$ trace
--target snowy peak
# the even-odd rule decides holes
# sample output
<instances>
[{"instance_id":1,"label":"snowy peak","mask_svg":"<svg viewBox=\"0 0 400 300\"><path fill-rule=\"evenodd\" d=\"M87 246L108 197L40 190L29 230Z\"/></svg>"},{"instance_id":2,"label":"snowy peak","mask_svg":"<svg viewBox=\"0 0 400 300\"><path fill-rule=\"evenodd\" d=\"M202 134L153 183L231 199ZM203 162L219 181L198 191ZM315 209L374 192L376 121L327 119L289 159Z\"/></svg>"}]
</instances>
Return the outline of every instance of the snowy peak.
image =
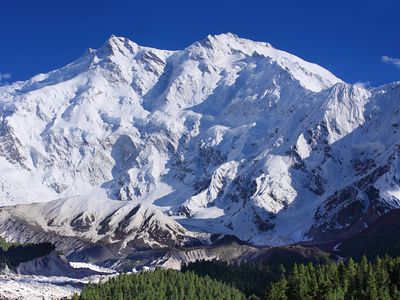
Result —
<instances>
[{"instance_id":1,"label":"snowy peak","mask_svg":"<svg viewBox=\"0 0 400 300\"><path fill-rule=\"evenodd\" d=\"M111 35L109 39L106 41L104 45L97 50L95 52L97 56L97 57L102 58L106 56L119 55L127 56L128 55L133 55L133 56L139 51L140 47L135 43L126 38L122 37L117 37L113 35Z\"/></svg>"},{"instance_id":2,"label":"snowy peak","mask_svg":"<svg viewBox=\"0 0 400 300\"><path fill-rule=\"evenodd\" d=\"M398 205L398 192L399 89L398 84L372 89L345 83L323 68L261 42L254 42L229 33L210 36L179 51L160 50L141 46L125 38L112 36L100 49L89 51L76 61L60 69L0 89L0 205L28 204L5 209L4 221L12 214L20 220L64 236L76 236L96 242L121 243L122 247L140 243L155 246L169 245L178 246L191 239L193 231L235 235L241 239L258 244L283 244L320 236L325 231L333 235L343 229L354 230L371 209L379 214ZM8 223L4 227L12 231L14 227Z\"/></svg>"},{"instance_id":3,"label":"snowy peak","mask_svg":"<svg viewBox=\"0 0 400 300\"><path fill-rule=\"evenodd\" d=\"M224 34L213 35L209 35L204 39L198 42L199 45L206 46L210 48L217 49L223 49L226 51L232 50L240 51L247 54L253 49L258 46L259 47L272 47L270 44L262 42L257 42L247 39L241 38L236 35L232 33L222 33Z\"/></svg>"},{"instance_id":4,"label":"snowy peak","mask_svg":"<svg viewBox=\"0 0 400 300\"><path fill-rule=\"evenodd\" d=\"M198 48L207 48L211 49L213 53L209 56L219 60L223 55L226 60L226 55L236 57L236 61L244 60L245 58L257 55L268 59L279 66L285 71L290 73L294 80L299 81L302 86L314 92L318 92L335 84L342 81L331 73L317 65L305 61L295 56L283 51L273 48L270 43L261 42L257 42L247 39L241 38L231 33L226 33L217 35L210 35L202 41L193 44L187 49L192 50Z\"/></svg>"}]
</instances>

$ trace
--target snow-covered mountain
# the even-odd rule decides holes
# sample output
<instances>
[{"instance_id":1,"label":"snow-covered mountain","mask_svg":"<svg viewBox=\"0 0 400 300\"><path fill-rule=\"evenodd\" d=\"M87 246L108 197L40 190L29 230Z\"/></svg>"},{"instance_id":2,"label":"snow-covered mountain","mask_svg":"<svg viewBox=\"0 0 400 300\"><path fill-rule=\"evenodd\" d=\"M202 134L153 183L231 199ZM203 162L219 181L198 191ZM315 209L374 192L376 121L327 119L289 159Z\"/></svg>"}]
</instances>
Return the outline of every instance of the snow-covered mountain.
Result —
<instances>
[{"instance_id":1,"label":"snow-covered mountain","mask_svg":"<svg viewBox=\"0 0 400 300\"><path fill-rule=\"evenodd\" d=\"M345 83L323 68L261 42L245 40L230 33L208 37L180 51L168 51L139 46L128 39L113 36L98 50L90 49L78 60L58 70L0 88L0 202L3 206L25 204L0 209L1 233L16 238L25 236L7 224L12 221L20 231L27 227L64 236L76 236L86 241L119 242L124 246L143 243L152 247L184 245L188 240L202 237L203 232L235 235L241 239L258 245L276 245L311 239L325 240L358 232L383 213L400 205L400 82L376 88L369 88Z\"/></svg>"}]
</instances>

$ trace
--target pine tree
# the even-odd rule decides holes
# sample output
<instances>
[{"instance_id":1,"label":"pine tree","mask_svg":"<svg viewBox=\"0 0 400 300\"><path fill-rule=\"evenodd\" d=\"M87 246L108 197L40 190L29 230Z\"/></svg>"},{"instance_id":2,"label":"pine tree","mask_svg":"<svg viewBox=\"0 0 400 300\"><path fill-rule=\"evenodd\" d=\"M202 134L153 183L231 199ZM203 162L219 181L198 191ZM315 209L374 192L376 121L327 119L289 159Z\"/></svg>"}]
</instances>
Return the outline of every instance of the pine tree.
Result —
<instances>
[{"instance_id":1,"label":"pine tree","mask_svg":"<svg viewBox=\"0 0 400 300\"><path fill-rule=\"evenodd\" d=\"M284 300L288 299L287 294L287 281L285 277L282 277L277 283L272 285L269 293L267 297L267 299L276 300Z\"/></svg>"},{"instance_id":2,"label":"pine tree","mask_svg":"<svg viewBox=\"0 0 400 300\"><path fill-rule=\"evenodd\" d=\"M366 288L366 293L367 299L373 300L377 299L377 295L378 295L377 291L377 287L375 278L371 267L368 272L368 274L366 280L367 287Z\"/></svg>"}]
</instances>

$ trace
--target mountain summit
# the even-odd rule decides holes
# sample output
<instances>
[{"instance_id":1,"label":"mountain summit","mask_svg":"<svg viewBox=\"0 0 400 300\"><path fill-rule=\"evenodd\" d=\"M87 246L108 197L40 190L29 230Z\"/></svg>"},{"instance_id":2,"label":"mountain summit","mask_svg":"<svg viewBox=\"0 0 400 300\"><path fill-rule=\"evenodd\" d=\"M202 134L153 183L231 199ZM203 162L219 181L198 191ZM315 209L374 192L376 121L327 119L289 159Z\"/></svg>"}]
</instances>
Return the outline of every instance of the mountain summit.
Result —
<instances>
[{"instance_id":1,"label":"mountain summit","mask_svg":"<svg viewBox=\"0 0 400 300\"><path fill-rule=\"evenodd\" d=\"M26 234L27 223L42 238L39 232L51 232L60 236L78 237L88 241L120 242L122 247L181 245L207 234L229 234L254 244L265 245L286 244L308 239L325 240L357 233L380 215L400 205L399 123L400 105L400 83L370 89L345 83L323 68L261 42L256 42L228 33L208 37L180 51L169 51L140 46L126 38L111 36L103 46L96 50L90 49L79 59L60 69L0 88L0 204L5 207L0 210L1 231L19 239L32 239L33 233Z\"/></svg>"}]
</instances>

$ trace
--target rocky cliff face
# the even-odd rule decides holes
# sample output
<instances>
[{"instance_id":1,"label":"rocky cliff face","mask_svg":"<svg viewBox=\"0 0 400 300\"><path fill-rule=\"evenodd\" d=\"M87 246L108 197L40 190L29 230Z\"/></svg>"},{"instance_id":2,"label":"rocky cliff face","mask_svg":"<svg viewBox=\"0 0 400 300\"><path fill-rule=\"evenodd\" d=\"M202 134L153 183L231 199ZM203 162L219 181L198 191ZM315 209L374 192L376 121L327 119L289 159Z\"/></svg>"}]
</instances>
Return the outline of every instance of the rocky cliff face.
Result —
<instances>
[{"instance_id":1,"label":"rocky cliff face","mask_svg":"<svg viewBox=\"0 0 400 300\"><path fill-rule=\"evenodd\" d=\"M230 33L206 38L181 51L168 51L142 47L127 39L113 36L98 50L89 49L80 59L56 71L38 75L27 81L0 87L0 203L5 206L24 203L28 205L2 208L0 213L7 235L22 237L23 228L34 226L36 231L50 232L65 237L78 237L83 240L122 244L120 249L144 245L152 247L169 246L180 247L196 239L204 241L207 237L204 233L231 234L251 243L262 245L286 244L307 239L323 240L354 233L368 225L370 221L400 204L399 169L400 83L370 89L345 83L324 69L264 43L242 39ZM7 223L16 221L24 225L15 233Z\"/></svg>"}]
</instances>

